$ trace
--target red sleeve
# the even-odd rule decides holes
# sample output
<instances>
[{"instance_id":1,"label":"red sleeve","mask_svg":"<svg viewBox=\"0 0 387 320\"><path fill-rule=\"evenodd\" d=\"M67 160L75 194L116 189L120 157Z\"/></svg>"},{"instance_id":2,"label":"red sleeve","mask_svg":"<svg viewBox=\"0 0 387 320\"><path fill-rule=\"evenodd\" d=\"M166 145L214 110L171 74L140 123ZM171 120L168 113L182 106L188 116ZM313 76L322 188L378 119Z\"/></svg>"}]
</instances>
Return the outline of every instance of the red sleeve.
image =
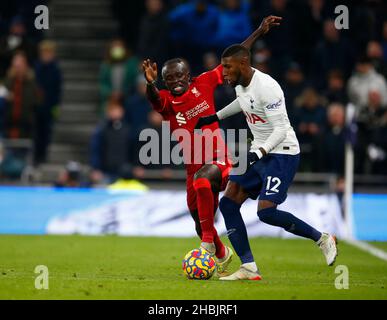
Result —
<instances>
[{"instance_id":1,"label":"red sleeve","mask_svg":"<svg viewBox=\"0 0 387 320\"><path fill-rule=\"evenodd\" d=\"M160 90L159 92L159 96L160 96L159 100L155 102L151 102L151 104L154 110L160 113L166 112L168 110L169 102L168 95L166 91L164 90Z\"/></svg>"},{"instance_id":2,"label":"red sleeve","mask_svg":"<svg viewBox=\"0 0 387 320\"><path fill-rule=\"evenodd\" d=\"M205 82L214 87L223 84L223 77L222 73L223 69L223 66L220 64L215 68L198 76L198 79Z\"/></svg>"}]
</instances>

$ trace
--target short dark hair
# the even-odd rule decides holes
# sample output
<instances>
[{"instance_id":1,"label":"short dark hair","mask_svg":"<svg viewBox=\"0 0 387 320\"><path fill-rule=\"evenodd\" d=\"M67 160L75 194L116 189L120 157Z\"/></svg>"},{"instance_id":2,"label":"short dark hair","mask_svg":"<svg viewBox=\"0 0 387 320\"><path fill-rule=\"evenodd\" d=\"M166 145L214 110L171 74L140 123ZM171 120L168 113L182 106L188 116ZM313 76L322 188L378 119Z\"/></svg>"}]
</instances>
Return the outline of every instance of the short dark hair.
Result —
<instances>
[{"instance_id":1,"label":"short dark hair","mask_svg":"<svg viewBox=\"0 0 387 320\"><path fill-rule=\"evenodd\" d=\"M222 54L222 58L233 57L246 57L250 59L251 55L249 50L245 47L239 44L234 44L225 49L223 53Z\"/></svg>"},{"instance_id":2,"label":"short dark hair","mask_svg":"<svg viewBox=\"0 0 387 320\"><path fill-rule=\"evenodd\" d=\"M190 68L189 64L186 59L182 58L174 58L167 60L163 65L163 69L166 66L179 63L183 63L189 68Z\"/></svg>"}]
</instances>

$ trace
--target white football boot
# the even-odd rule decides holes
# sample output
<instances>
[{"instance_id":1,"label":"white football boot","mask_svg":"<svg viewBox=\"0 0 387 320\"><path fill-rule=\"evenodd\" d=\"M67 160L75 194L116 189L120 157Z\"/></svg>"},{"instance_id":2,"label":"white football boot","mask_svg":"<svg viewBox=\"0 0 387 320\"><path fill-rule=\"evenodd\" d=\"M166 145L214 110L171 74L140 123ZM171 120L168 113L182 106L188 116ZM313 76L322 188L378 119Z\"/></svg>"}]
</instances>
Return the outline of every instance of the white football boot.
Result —
<instances>
[{"instance_id":1,"label":"white football boot","mask_svg":"<svg viewBox=\"0 0 387 320\"><path fill-rule=\"evenodd\" d=\"M336 237L327 233L322 233L322 237L318 240L317 245L319 246L323 253L326 259L327 265L332 266L333 265L338 254L338 250L336 245L337 243Z\"/></svg>"},{"instance_id":2,"label":"white football boot","mask_svg":"<svg viewBox=\"0 0 387 320\"><path fill-rule=\"evenodd\" d=\"M248 266L242 265L241 266L237 271L232 274L228 276L222 277L219 278L219 280L233 281L238 280L261 280L262 278L260 274L259 275L259 270L255 271L251 270Z\"/></svg>"},{"instance_id":3,"label":"white football boot","mask_svg":"<svg viewBox=\"0 0 387 320\"><path fill-rule=\"evenodd\" d=\"M216 247L214 243L205 242L201 242L201 243L200 247L210 254L213 258L215 255L216 251Z\"/></svg>"},{"instance_id":4,"label":"white football boot","mask_svg":"<svg viewBox=\"0 0 387 320\"><path fill-rule=\"evenodd\" d=\"M230 248L226 246L225 247L226 252L225 257L224 257L220 259L218 258L214 259L216 260L217 270L216 269L217 273L218 276L227 275L227 268L231 262L232 260L233 254L233 250Z\"/></svg>"}]
</instances>

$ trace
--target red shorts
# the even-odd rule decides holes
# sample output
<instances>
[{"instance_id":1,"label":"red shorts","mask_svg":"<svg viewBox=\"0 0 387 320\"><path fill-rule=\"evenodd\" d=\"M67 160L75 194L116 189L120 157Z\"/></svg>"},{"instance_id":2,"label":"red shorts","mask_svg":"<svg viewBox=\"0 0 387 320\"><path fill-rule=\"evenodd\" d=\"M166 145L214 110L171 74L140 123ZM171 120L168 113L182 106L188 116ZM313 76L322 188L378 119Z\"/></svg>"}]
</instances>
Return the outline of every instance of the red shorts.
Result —
<instances>
[{"instance_id":1,"label":"red shorts","mask_svg":"<svg viewBox=\"0 0 387 320\"><path fill-rule=\"evenodd\" d=\"M194 177L194 173L187 173L187 179L186 183L187 193L187 204L190 211L194 211L197 210L196 192L193 185ZM214 161L213 164L215 164L220 170L222 175L222 179L220 191L224 191L226 187L228 181L230 170L231 172L232 167L230 163L219 161ZM214 193L215 207L216 209L218 206L218 193Z\"/></svg>"}]
</instances>

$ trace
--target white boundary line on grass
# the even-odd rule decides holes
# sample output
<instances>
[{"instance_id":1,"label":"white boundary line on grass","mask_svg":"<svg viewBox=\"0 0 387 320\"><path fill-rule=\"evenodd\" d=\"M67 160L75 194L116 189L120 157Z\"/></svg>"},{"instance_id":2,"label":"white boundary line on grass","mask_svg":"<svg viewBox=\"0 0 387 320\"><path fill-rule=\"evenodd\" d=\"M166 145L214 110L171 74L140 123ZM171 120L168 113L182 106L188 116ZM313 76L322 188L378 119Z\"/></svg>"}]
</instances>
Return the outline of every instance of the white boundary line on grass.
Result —
<instances>
[{"instance_id":1,"label":"white boundary line on grass","mask_svg":"<svg viewBox=\"0 0 387 320\"><path fill-rule=\"evenodd\" d=\"M385 261L387 261L387 252L384 251L369 244L365 242L356 240L352 240L346 239L344 241L354 246L367 252L372 255L377 257Z\"/></svg>"}]
</instances>

